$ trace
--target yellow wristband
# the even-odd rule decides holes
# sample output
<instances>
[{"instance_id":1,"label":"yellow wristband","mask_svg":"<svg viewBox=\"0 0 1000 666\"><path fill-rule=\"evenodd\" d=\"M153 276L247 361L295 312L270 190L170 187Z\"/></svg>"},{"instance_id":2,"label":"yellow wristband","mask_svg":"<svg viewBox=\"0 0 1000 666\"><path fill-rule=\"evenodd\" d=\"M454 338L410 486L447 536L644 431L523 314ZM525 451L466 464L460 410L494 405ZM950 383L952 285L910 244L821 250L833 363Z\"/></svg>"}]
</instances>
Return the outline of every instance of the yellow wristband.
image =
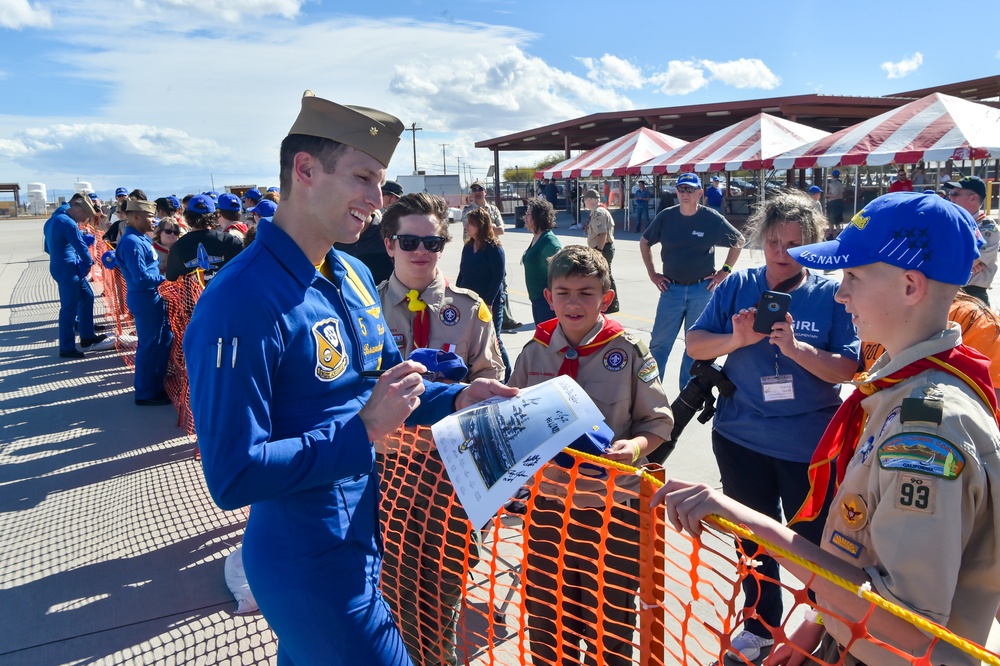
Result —
<instances>
[{"instance_id":1,"label":"yellow wristband","mask_svg":"<svg viewBox=\"0 0 1000 666\"><path fill-rule=\"evenodd\" d=\"M641 446L636 441L634 444L635 449L634 450L632 462L633 464L638 461L641 456Z\"/></svg>"}]
</instances>

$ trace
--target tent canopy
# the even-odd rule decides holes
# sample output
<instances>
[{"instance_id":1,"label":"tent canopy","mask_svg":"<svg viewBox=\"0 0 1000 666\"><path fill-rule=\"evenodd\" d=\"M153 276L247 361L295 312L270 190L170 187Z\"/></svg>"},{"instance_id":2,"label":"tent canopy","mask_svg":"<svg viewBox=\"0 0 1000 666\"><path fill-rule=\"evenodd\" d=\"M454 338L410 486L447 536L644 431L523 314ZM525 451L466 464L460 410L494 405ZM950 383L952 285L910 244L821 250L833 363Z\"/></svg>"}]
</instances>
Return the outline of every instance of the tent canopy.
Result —
<instances>
[{"instance_id":1,"label":"tent canopy","mask_svg":"<svg viewBox=\"0 0 1000 666\"><path fill-rule=\"evenodd\" d=\"M645 128L641 128L622 137L543 170L536 172L535 178L575 178L596 176L603 177L625 175L630 167L640 164L654 156L687 144L683 140Z\"/></svg>"},{"instance_id":2,"label":"tent canopy","mask_svg":"<svg viewBox=\"0 0 1000 666\"><path fill-rule=\"evenodd\" d=\"M938 93L934 93L920 99L810 143L792 149L766 162L766 166L781 169L860 165L913 164L921 162L1000 157L1000 110L981 104Z\"/></svg>"},{"instance_id":3,"label":"tent canopy","mask_svg":"<svg viewBox=\"0 0 1000 666\"><path fill-rule=\"evenodd\" d=\"M760 113L679 148L655 157L632 169L628 173L655 174L685 172L733 171L743 169L762 169L765 160L795 147L828 136L827 132L764 113Z\"/></svg>"}]
</instances>

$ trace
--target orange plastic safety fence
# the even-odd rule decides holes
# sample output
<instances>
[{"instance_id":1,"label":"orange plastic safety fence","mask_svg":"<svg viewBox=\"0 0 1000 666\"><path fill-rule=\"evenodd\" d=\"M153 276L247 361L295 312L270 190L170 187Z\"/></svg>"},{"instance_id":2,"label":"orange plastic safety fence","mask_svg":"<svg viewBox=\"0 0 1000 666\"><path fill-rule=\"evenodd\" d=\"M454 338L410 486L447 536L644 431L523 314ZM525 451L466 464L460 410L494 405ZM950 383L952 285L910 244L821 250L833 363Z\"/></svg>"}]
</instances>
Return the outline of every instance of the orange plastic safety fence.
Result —
<instances>
[{"instance_id":1,"label":"orange plastic safety fence","mask_svg":"<svg viewBox=\"0 0 1000 666\"><path fill-rule=\"evenodd\" d=\"M175 281L168 281L160 284L159 291L167 306L169 319L174 338L171 349L168 372L165 382L165 387L178 413L178 423L191 437L195 436L194 422L190 406L190 396L183 351L183 340L186 329L198 300L204 288L197 274L188 274Z\"/></svg>"},{"instance_id":2,"label":"orange plastic safety fence","mask_svg":"<svg viewBox=\"0 0 1000 666\"><path fill-rule=\"evenodd\" d=\"M662 481L662 470L656 467L638 478L635 469L574 454L569 469L550 463L536 476L522 516L503 509L481 530L474 529L465 516L426 428L406 429L380 447L383 534L386 548L381 590L393 611L415 664L505 664L745 664L751 662L724 656L746 618L757 617L755 608L743 608L742 579L767 580L756 566L767 545L750 560L742 554L731 533L712 525L697 542L666 525L663 506L649 508L651 497ZM808 600L808 581L798 582L786 573L778 582L786 604L780 625L773 628L775 648L785 645L808 608L832 619L838 616ZM931 664L929 652L913 657L888 646L875 663ZM866 618L849 624L852 633L847 648L855 649L864 641L879 642L868 632ZM856 664L832 643L832 654L816 664ZM607 491L594 493L593 480L603 480ZM615 502L605 501L613 487Z\"/></svg>"}]
</instances>

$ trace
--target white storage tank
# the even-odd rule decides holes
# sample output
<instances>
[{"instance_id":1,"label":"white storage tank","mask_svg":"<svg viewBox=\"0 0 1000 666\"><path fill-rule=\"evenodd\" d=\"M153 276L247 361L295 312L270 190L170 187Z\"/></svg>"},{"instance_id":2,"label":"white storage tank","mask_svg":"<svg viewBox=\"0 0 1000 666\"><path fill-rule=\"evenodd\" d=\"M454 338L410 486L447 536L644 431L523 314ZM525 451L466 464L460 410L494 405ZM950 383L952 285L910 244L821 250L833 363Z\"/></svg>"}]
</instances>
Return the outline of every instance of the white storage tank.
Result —
<instances>
[{"instance_id":1,"label":"white storage tank","mask_svg":"<svg viewBox=\"0 0 1000 666\"><path fill-rule=\"evenodd\" d=\"M74 184L74 188L76 192L81 193L88 194L94 191L90 182L80 181Z\"/></svg>"}]
</instances>

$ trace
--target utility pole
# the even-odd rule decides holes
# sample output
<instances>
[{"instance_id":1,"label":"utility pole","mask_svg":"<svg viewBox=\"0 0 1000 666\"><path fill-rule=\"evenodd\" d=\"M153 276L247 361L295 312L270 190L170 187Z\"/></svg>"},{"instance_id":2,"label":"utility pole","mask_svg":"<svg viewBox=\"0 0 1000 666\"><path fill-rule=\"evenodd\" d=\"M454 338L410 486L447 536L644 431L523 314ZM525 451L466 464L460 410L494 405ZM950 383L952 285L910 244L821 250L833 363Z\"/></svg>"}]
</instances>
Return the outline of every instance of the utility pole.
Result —
<instances>
[{"instance_id":1,"label":"utility pole","mask_svg":"<svg viewBox=\"0 0 1000 666\"><path fill-rule=\"evenodd\" d=\"M456 156L456 171L461 177L461 166L460 164L461 160L460 156Z\"/></svg>"},{"instance_id":2,"label":"utility pole","mask_svg":"<svg viewBox=\"0 0 1000 666\"><path fill-rule=\"evenodd\" d=\"M446 153L445 148L451 144L442 143L444 144L439 144L442 148L442 156L443 170L445 175L447 175L446 157Z\"/></svg>"},{"instance_id":3,"label":"utility pole","mask_svg":"<svg viewBox=\"0 0 1000 666\"><path fill-rule=\"evenodd\" d=\"M416 131L422 131L423 129L416 126L415 122L411 124L411 127L405 129L404 131L410 131L412 134L413 146L413 175L417 175L416 141L415 141Z\"/></svg>"}]
</instances>

